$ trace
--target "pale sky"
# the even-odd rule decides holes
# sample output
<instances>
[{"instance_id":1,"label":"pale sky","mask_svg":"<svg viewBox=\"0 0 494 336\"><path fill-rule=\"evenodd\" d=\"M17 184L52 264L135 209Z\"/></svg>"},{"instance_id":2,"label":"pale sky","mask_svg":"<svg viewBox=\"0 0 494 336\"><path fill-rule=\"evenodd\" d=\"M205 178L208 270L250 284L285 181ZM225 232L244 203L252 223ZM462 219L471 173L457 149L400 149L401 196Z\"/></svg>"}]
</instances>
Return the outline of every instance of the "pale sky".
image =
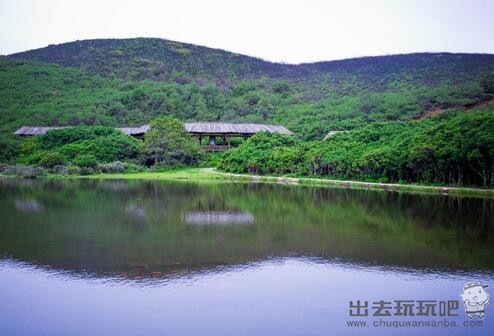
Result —
<instances>
[{"instance_id":1,"label":"pale sky","mask_svg":"<svg viewBox=\"0 0 494 336\"><path fill-rule=\"evenodd\" d=\"M142 0L137 1L119 0L0 0L0 54L7 54L77 40L101 38L157 37L222 49L278 62L297 63L365 56L429 51L468 52L494 53L494 0L326 0L283 0L277 1L261 0L231 1L225 0L178 0L174 1Z\"/></svg>"}]
</instances>

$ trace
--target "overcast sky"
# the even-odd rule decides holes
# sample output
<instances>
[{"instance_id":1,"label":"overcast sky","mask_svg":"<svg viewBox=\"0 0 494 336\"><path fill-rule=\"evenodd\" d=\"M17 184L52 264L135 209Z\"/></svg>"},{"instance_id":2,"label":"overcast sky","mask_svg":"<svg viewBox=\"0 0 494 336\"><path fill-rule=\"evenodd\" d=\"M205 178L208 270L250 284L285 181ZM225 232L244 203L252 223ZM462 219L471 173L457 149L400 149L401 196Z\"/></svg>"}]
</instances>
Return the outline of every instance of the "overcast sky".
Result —
<instances>
[{"instance_id":1,"label":"overcast sky","mask_svg":"<svg viewBox=\"0 0 494 336\"><path fill-rule=\"evenodd\" d=\"M0 54L7 54L75 40L98 38L157 37L207 46L263 58L268 60L295 63L338 59L361 56L431 51L470 52L494 53L494 0L325 0L287 0L279 1L259 0L231 1L223 0L203 1L181 0L172 1L144 0L135 1L117 0L37 0L0 0Z\"/></svg>"}]
</instances>

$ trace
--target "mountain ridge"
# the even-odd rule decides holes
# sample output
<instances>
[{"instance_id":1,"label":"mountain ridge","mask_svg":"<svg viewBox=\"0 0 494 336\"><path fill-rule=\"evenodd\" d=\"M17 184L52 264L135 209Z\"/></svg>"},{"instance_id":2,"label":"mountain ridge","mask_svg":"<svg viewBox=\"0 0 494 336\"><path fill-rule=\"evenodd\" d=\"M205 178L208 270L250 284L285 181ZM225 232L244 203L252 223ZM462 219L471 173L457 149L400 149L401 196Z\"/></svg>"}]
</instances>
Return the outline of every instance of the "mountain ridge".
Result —
<instances>
[{"instance_id":1,"label":"mountain ridge","mask_svg":"<svg viewBox=\"0 0 494 336\"><path fill-rule=\"evenodd\" d=\"M272 61L259 56L255 56L242 53L236 52L223 48L210 47L206 45L178 41L165 38L153 37L132 37L128 38L100 38L76 40L58 43L53 43L42 47L34 48L3 55L9 57L16 57L43 49L63 46L75 43L85 42L108 41L119 41L142 40L155 40L165 42L178 43L184 45L219 51L233 54L239 56L255 59L268 63L286 66L303 66L318 65L326 63L331 63L351 61L366 59L375 59L385 57L416 55L440 55L481 56L494 56L494 53L480 52L463 52L441 51L422 51L384 54L380 55L368 55L324 60L320 60L296 63L281 61Z\"/></svg>"},{"instance_id":2,"label":"mountain ridge","mask_svg":"<svg viewBox=\"0 0 494 336\"><path fill-rule=\"evenodd\" d=\"M367 81L378 74L391 72L405 68L421 71L438 63L447 63L452 64L448 71L459 68L490 65L494 64L494 54L478 53L452 53L446 52L432 53L424 52L404 54L359 57L346 59L294 64L273 62L256 57L235 53L223 49L213 48L159 38L131 38L129 39L96 39L68 42L8 55L9 58L33 59L44 62L77 67L102 76L127 80L139 80L148 79L160 81L174 81L181 83L195 81L202 83L213 81L222 86L228 86L239 81L257 79L267 77L271 79L306 80L320 76L331 75L337 77L348 72L362 72Z\"/></svg>"}]
</instances>

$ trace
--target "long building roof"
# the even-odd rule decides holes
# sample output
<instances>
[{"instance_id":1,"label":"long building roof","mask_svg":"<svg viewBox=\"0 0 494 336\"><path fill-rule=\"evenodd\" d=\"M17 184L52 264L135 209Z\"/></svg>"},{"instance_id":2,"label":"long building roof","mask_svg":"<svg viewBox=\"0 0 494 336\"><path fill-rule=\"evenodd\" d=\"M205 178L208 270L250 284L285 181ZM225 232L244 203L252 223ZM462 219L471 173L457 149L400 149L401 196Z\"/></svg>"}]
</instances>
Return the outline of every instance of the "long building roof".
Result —
<instances>
[{"instance_id":1,"label":"long building roof","mask_svg":"<svg viewBox=\"0 0 494 336\"><path fill-rule=\"evenodd\" d=\"M193 133L216 134L253 134L264 131L269 132L275 133L279 133L289 135L294 134L283 126L275 125L262 124L248 123L243 123L239 124L235 123L209 122L198 122L196 123L185 123L185 127L188 132Z\"/></svg>"},{"instance_id":2,"label":"long building roof","mask_svg":"<svg viewBox=\"0 0 494 336\"><path fill-rule=\"evenodd\" d=\"M37 135L44 134L50 130L55 129L60 129L65 127L37 127L23 126L13 133L19 135Z\"/></svg>"},{"instance_id":3,"label":"long building roof","mask_svg":"<svg viewBox=\"0 0 494 336\"><path fill-rule=\"evenodd\" d=\"M274 125L247 123L233 123L211 122L198 122L196 123L185 123L184 125L187 131L192 134L196 134L235 135L251 135L263 131L291 135L294 133L282 126ZM44 134L52 129L59 129L65 127L36 127L22 126L13 134L22 135L37 135ZM126 134L131 135L137 135L146 133L150 126L148 125L144 125L139 127L129 127L115 128Z\"/></svg>"},{"instance_id":4,"label":"long building roof","mask_svg":"<svg viewBox=\"0 0 494 336\"><path fill-rule=\"evenodd\" d=\"M117 128L115 129L119 130L128 135L135 135L144 134L148 131L149 127L149 125L142 125L144 126L136 127L127 127Z\"/></svg>"}]
</instances>

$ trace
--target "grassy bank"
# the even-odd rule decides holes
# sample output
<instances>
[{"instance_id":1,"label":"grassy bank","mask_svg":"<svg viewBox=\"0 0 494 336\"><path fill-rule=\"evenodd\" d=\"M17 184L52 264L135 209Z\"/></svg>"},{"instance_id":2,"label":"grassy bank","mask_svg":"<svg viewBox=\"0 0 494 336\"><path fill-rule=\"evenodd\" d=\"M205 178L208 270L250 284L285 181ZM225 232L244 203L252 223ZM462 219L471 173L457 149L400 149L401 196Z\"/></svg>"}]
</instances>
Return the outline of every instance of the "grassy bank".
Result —
<instances>
[{"instance_id":1,"label":"grassy bank","mask_svg":"<svg viewBox=\"0 0 494 336\"><path fill-rule=\"evenodd\" d=\"M183 180L206 181L228 180L229 178L220 174L213 173L211 170L202 168L182 168L184 169L157 172L155 171L148 171L132 173L103 173L88 175L84 175L74 176L74 178L101 179L131 179L154 180Z\"/></svg>"},{"instance_id":2,"label":"grassy bank","mask_svg":"<svg viewBox=\"0 0 494 336\"><path fill-rule=\"evenodd\" d=\"M150 171L134 173L104 174L97 174L85 176L78 176L74 178L103 179L131 179L154 180L186 180L202 182L222 181L258 182L297 185L301 185L344 188L355 189L363 189L404 192L437 194L461 196L469 196L494 198L494 190L490 189L467 188L459 187L432 186L405 184L398 184L367 182L336 180L313 178L280 177L226 173L218 171L212 168L185 168L185 169L160 172L150 172Z\"/></svg>"}]
</instances>

